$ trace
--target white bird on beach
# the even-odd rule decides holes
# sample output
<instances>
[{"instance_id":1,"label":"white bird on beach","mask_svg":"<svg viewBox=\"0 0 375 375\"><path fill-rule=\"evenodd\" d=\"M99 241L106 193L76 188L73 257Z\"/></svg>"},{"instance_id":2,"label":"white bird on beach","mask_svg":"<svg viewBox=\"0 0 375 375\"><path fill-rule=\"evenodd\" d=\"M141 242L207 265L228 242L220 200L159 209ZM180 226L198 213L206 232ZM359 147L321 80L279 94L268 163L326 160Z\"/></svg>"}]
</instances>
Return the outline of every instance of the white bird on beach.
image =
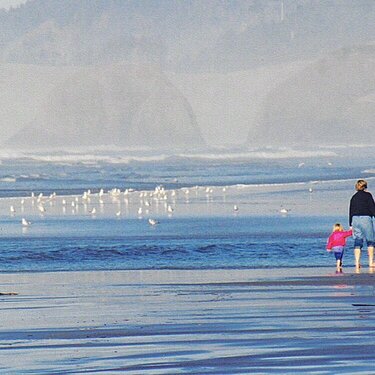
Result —
<instances>
[{"instance_id":1,"label":"white bird on beach","mask_svg":"<svg viewBox=\"0 0 375 375\"><path fill-rule=\"evenodd\" d=\"M233 209L236 213L237 212L239 211L239 207L236 205L234 205Z\"/></svg>"},{"instance_id":2,"label":"white bird on beach","mask_svg":"<svg viewBox=\"0 0 375 375\"><path fill-rule=\"evenodd\" d=\"M121 211L117 211L119 212L116 212L116 216L119 217L121 216Z\"/></svg>"},{"instance_id":3,"label":"white bird on beach","mask_svg":"<svg viewBox=\"0 0 375 375\"><path fill-rule=\"evenodd\" d=\"M138 211L138 215L142 215L143 209L142 211L142 207L139 207Z\"/></svg>"},{"instance_id":4,"label":"white bird on beach","mask_svg":"<svg viewBox=\"0 0 375 375\"><path fill-rule=\"evenodd\" d=\"M174 210L171 205L168 205L167 208L167 212L169 213L173 213L174 211Z\"/></svg>"},{"instance_id":5,"label":"white bird on beach","mask_svg":"<svg viewBox=\"0 0 375 375\"><path fill-rule=\"evenodd\" d=\"M152 226L154 226L160 223L156 220L154 219L149 218L151 219L148 219L148 223Z\"/></svg>"},{"instance_id":6,"label":"white bird on beach","mask_svg":"<svg viewBox=\"0 0 375 375\"><path fill-rule=\"evenodd\" d=\"M24 205L25 201L24 199L21 199L21 203L20 201L21 205Z\"/></svg>"},{"instance_id":7,"label":"white bird on beach","mask_svg":"<svg viewBox=\"0 0 375 375\"><path fill-rule=\"evenodd\" d=\"M290 209L282 208L281 208L279 212L282 214L288 214L290 211Z\"/></svg>"},{"instance_id":8,"label":"white bird on beach","mask_svg":"<svg viewBox=\"0 0 375 375\"><path fill-rule=\"evenodd\" d=\"M16 211L13 205L10 206L10 211L12 214L16 212Z\"/></svg>"},{"instance_id":9,"label":"white bird on beach","mask_svg":"<svg viewBox=\"0 0 375 375\"><path fill-rule=\"evenodd\" d=\"M46 212L46 210L42 205L38 205L38 209L41 214L42 212L42 214Z\"/></svg>"},{"instance_id":10,"label":"white bird on beach","mask_svg":"<svg viewBox=\"0 0 375 375\"><path fill-rule=\"evenodd\" d=\"M95 207L91 209L90 213L91 215L95 215L96 213L96 208Z\"/></svg>"},{"instance_id":11,"label":"white bird on beach","mask_svg":"<svg viewBox=\"0 0 375 375\"><path fill-rule=\"evenodd\" d=\"M311 194L313 191L313 190L310 186L309 191Z\"/></svg>"},{"instance_id":12,"label":"white bird on beach","mask_svg":"<svg viewBox=\"0 0 375 375\"><path fill-rule=\"evenodd\" d=\"M22 226L27 227L31 225L31 222L26 220L25 218L22 218L21 222L22 224Z\"/></svg>"}]
</instances>

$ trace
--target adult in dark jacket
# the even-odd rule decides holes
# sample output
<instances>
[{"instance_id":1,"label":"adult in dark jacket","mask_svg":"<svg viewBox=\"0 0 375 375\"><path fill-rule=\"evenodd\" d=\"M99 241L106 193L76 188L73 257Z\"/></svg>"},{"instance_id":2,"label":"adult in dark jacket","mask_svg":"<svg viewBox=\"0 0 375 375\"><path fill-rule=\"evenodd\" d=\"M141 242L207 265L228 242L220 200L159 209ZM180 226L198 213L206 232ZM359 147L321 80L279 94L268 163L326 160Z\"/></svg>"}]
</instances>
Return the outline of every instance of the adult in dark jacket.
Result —
<instances>
[{"instance_id":1,"label":"adult in dark jacket","mask_svg":"<svg viewBox=\"0 0 375 375\"><path fill-rule=\"evenodd\" d=\"M350 201L349 214L349 225L353 228L354 248L355 262L356 268L360 268L360 261L361 251L365 240L367 244L369 262L369 266L374 268L374 250L375 238L373 218L375 215L375 203L372 195L367 191L367 182L364 180L358 180L355 187L357 191L352 197Z\"/></svg>"}]
</instances>

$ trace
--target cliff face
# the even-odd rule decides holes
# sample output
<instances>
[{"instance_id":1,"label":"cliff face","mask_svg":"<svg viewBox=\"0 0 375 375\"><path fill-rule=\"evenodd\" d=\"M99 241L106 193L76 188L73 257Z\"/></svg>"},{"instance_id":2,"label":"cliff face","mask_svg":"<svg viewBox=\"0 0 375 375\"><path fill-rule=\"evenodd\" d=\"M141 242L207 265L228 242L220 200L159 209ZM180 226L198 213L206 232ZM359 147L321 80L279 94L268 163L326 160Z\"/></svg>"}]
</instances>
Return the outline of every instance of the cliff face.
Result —
<instances>
[{"instance_id":1,"label":"cliff face","mask_svg":"<svg viewBox=\"0 0 375 375\"><path fill-rule=\"evenodd\" d=\"M349 142L353 144L358 143L369 143L375 141L374 121L375 109L375 45L369 45L355 48L340 50L311 64L299 73L292 76L272 90L265 99L263 108L256 122L256 127L250 132L249 143L258 142L283 144L288 143L311 143L316 144L323 143L327 144Z\"/></svg>"},{"instance_id":2,"label":"cliff face","mask_svg":"<svg viewBox=\"0 0 375 375\"><path fill-rule=\"evenodd\" d=\"M23 147L52 147L100 144L159 148L199 146L203 144L201 132L209 145L249 144L254 145L308 142L353 141L351 134L373 140L372 126L374 115L374 62L375 4L373 0L319 2L315 0L232 0L136 0L31 0L22 6L8 12L0 10L0 81L0 143L10 138L8 145Z\"/></svg>"},{"instance_id":3,"label":"cliff face","mask_svg":"<svg viewBox=\"0 0 375 375\"><path fill-rule=\"evenodd\" d=\"M48 92L41 92L42 88L35 85L33 96L39 99L38 108L34 110L32 118L23 119L23 124L18 124L19 131L7 141L7 146L27 148L85 146L112 145L131 147L169 148L200 147L204 144L194 116L188 103L178 90L159 71L146 67L122 65L72 68L50 68ZM29 66L28 76L37 81L42 73Z\"/></svg>"}]
</instances>

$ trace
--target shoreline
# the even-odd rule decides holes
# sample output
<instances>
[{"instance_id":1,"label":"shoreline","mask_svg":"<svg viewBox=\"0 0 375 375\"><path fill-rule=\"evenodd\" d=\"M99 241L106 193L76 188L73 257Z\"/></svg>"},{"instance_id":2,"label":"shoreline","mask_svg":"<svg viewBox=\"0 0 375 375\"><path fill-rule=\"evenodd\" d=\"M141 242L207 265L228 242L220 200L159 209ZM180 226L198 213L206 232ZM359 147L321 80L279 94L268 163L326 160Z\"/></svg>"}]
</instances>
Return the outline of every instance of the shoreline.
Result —
<instances>
[{"instance_id":1,"label":"shoreline","mask_svg":"<svg viewBox=\"0 0 375 375\"><path fill-rule=\"evenodd\" d=\"M325 266L299 267L301 266L280 267L228 268L161 268L111 269L100 269L46 270L40 270L0 271L0 283L3 275L36 274L89 274L93 273L114 274L119 274L132 276L141 274L152 279L155 274L162 275L166 278L171 277L184 277L193 275L199 281L200 274L204 274L204 278L210 277L214 282L214 278L219 276L229 281L247 277L251 280L260 279L289 279L319 277L330 277L334 276L339 277L369 275L375 274L375 268L364 265L358 270L353 266L348 266L344 268L342 273L337 273L334 264Z\"/></svg>"}]
</instances>

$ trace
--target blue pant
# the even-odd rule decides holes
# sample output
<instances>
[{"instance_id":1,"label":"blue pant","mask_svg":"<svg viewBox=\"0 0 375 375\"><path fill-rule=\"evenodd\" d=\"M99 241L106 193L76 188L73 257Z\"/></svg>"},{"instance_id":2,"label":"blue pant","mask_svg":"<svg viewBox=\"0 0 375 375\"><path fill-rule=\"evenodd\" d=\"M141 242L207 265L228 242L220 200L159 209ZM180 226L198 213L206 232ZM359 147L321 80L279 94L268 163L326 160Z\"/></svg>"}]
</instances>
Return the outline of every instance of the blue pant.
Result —
<instances>
[{"instance_id":1,"label":"blue pant","mask_svg":"<svg viewBox=\"0 0 375 375\"><path fill-rule=\"evenodd\" d=\"M334 253L336 260L340 260L341 261L343 257L344 253L344 246L335 246L337 247L333 247L332 249Z\"/></svg>"},{"instance_id":2,"label":"blue pant","mask_svg":"<svg viewBox=\"0 0 375 375\"><path fill-rule=\"evenodd\" d=\"M365 240L368 246L374 246L375 242L374 229L373 221L372 217L368 216L353 216L352 224L353 228L354 247L362 249Z\"/></svg>"}]
</instances>

